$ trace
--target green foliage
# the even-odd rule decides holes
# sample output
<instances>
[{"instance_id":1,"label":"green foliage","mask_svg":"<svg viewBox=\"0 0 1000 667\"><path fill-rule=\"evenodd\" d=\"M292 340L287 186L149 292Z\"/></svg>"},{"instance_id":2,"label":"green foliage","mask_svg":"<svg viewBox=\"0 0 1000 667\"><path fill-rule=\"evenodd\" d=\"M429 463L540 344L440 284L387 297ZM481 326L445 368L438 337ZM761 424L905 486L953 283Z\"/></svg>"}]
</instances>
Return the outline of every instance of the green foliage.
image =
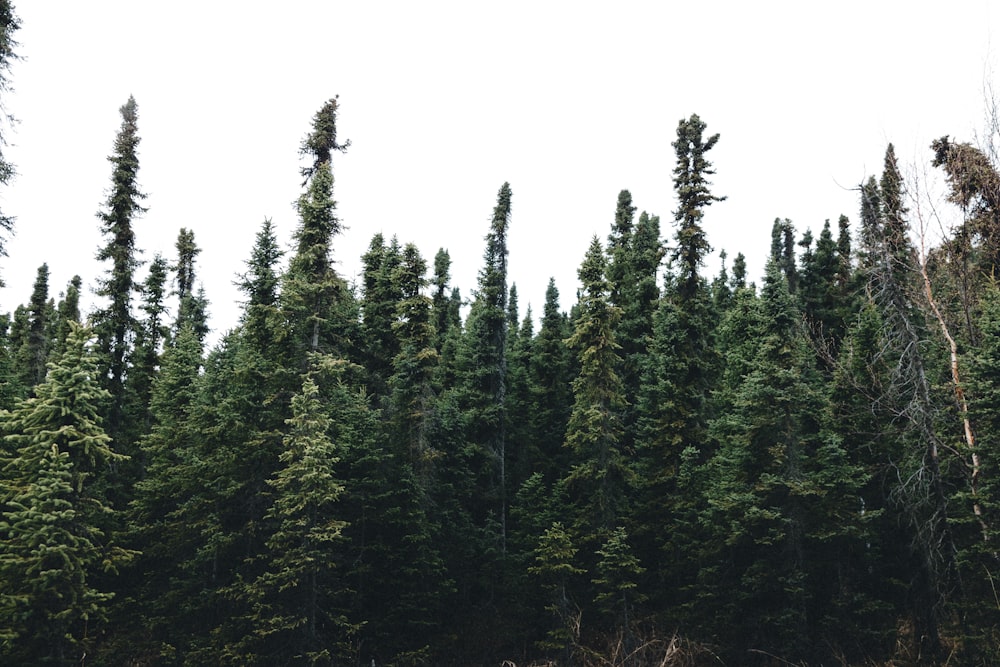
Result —
<instances>
[{"instance_id":1,"label":"green foliage","mask_svg":"<svg viewBox=\"0 0 1000 667\"><path fill-rule=\"evenodd\" d=\"M620 416L624 404L622 384L617 372L620 362L614 329L621 312L609 303L603 251L599 241L595 235L578 273L583 286L573 333L567 341L568 346L577 353L581 370L572 384L574 401L567 428L565 444L573 453L573 463L566 480L573 506L574 528L585 543L601 540L628 511L626 502L630 477L621 443L622 434Z\"/></svg>"},{"instance_id":2,"label":"green foliage","mask_svg":"<svg viewBox=\"0 0 1000 667\"><path fill-rule=\"evenodd\" d=\"M711 249L701 222L704 215L704 208L726 198L712 195L709 189L708 177L715 173L706 155L718 143L719 133L704 139L704 131L707 126L695 113L688 118L679 120L676 139L672 144L675 150L674 187L678 200L678 207L675 213L677 247L671 256L680 266L680 293L684 299L694 294L700 279L698 273L705 256Z\"/></svg>"},{"instance_id":3,"label":"green foliage","mask_svg":"<svg viewBox=\"0 0 1000 667\"><path fill-rule=\"evenodd\" d=\"M132 96L121 108L122 123L115 140L112 155L107 158L112 165L111 186L102 210L97 213L107 243L97 252L97 259L112 264L98 284L97 294L107 300L107 304L93 313L92 320L100 354L102 368L106 374L104 385L111 397L106 427L112 437L117 437L122 426L125 397L125 378L130 359L137 323L132 311L133 296L136 290L135 273L140 263L137 256L134 221L146 211L141 202L147 197L139 189L137 177L139 167L138 148L139 142L137 104Z\"/></svg>"},{"instance_id":4,"label":"green foliage","mask_svg":"<svg viewBox=\"0 0 1000 667\"><path fill-rule=\"evenodd\" d=\"M570 534L561 522L554 522L541 536L535 551L535 565L528 568L528 572L538 578L549 599L545 609L553 615L553 626L548 631L545 640L538 642L541 649L562 651L564 656L568 655L569 649L579 638L579 627L580 610L573 598L574 579L581 575L585 574L586 570L574 564L577 549L574 545Z\"/></svg>"},{"instance_id":5,"label":"green foliage","mask_svg":"<svg viewBox=\"0 0 1000 667\"><path fill-rule=\"evenodd\" d=\"M251 622L255 630L247 648L239 644L238 655L249 662L333 664L337 656L330 646L346 643L350 628L332 599L342 586L334 575L338 562L330 557L331 547L341 540L345 524L338 514L338 503L344 488L336 469L342 454L329 436L331 421L324 413L317 385L307 377L300 392L292 400L292 417L287 421L291 431L284 438L279 471L267 482L275 491L274 501L265 518L275 520L276 530L267 538L264 571L245 589L252 611Z\"/></svg>"},{"instance_id":6,"label":"green foliage","mask_svg":"<svg viewBox=\"0 0 1000 667\"><path fill-rule=\"evenodd\" d=\"M20 20L15 14L13 4L10 0L1 0L0 5L0 93L6 98L12 88L9 78L9 72L12 65L19 57L15 51L18 44L14 39L14 35L21 26ZM14 166L0 153L0 185L7 185L15 175ZM12 231L14 220L11 216L0 213L0 234ZM7 146L7 137L5 129L0 131L0 148ZM0 256L7 256L2 235L0 235ZM2 121L9 123L14 119L4 111ZM2 280L0 280L0 287L4 286Z\"/></svg>"},{"instance_id":7,"label":"green foliage","mask_svg":"<svg viewBox=\"0 0 1000 667\"><path fill-rule=\"evenodd\" d=\"M175 274L175 288L174 293L178 299L178 309L173 327L174 335L190 322L196 332L203 341L208 332L207 313L207 303L204 295L194 289L196 276L195 261L201 250L195 243L193 232L181 227L176 244L178 256L176 264L172 267Z\"/></svg>"},{"instance_id":8,"label":"green foliage","mask_svg":"<svg viewBox=\"0 0 1000 667\"><path fill-rule=\"evenodd\" d=\"M107 464L123 459L109 448L110 439L101 427L98 406L104 392L97 383L97 366L88 344L90 332L77 326L70 335L64 355L51 366L46 381L36 387L36 395L17 404L12 412L0 414L4 439L3 476L0 486L0 607L4 620L0 626L0 656L15 665L44 661L65 664L78 663L91 650L105 618L111 594L94 583L102 573L113 573L131 555L108 541L114 513L94 491Z\"/></svg>"},{"instance_id":9,"label":"green foliage","mask_svg":"<svg viewBox=\"0 0 1000 667\"><path fill-rule=\"evenodd\" d=\"M295 236L297 247L283 281L282 298L289 322L294 353L304 368L306 353L331 353L338 350L335 333L342 313L338 308L347 298L347 289L342 279L334 272L331 254L333 237L340 233L341 225L335 214L335 203L332 198L333 176L328 161L320 164L308 183L308 191L299 198L297 206L300 220Z\"/></svg>"},{"instance_id":10,"label":"green foliage","mask_svg":"<svg viewBox=\"0 0 1000 667\"><path fill-rule=\"evenodd\" d=\"M40 267L30 299L0 319L0 661L6 664L298 664L414 665L521 664L646 664L652 650L701 642L711 659L734 664L994 664L997 660L998 433L1000 301L991 277L999 255L997 172L987 152L943 137L931 146L964 222L938 244L924 239L919 258L909 230L909 209L922 213L906 190L891 144L880 176L860 185L860 226L854 239L846 216L798 239L790 220L776 219L766 274L758 294L741 253L709 280L700 274L710 246L703 224L712 195L709 153L719 141L695 114L679 123L674 147L675 240L665 249L657 216L636 211L630 191L620 191L606 249L595 236L580 267L578 299L567 317L551 279L539 325L507 276L511 186L499 189L467 321L447 249L437 251L431 277L417 247L375 234L365 255L359 285L350 287L335 271L333 241L341 229L333 196L332 156L350 144L337 142L337 98L322 106L302 144L304 182L287 270L273 223L264 220L239 284L245 302L239 325L206 352L207 300L197 287L195 235L181 228L172 267L155 255L140 286L133 223L145 210L139 189L135 101L126 103L112 156L112 184L99 216L105 237L93 353L80 323L81 277L74 277L58 301L49 297L48 265ZM6 92L15 16L0 1L0 93ZM167 311L169 270L178 306L172 323ZM13 172L0 155L0 185Z\"/></svg>"},{"instance_id":11,"label":"green foliage","mask_svg":"<svg viewBox=\"0 0 1000 667\"><path fill-rule=\"evenodd\" d=\"M28 326L26 335L16 355L21 384L26 387L33 387L43 381L46 370L46 364L52 343L48 335L50 328L49 315L47 307L49 270L47 264L43 264L38 270L28 308Z\"/></svg>"}]
</instances>

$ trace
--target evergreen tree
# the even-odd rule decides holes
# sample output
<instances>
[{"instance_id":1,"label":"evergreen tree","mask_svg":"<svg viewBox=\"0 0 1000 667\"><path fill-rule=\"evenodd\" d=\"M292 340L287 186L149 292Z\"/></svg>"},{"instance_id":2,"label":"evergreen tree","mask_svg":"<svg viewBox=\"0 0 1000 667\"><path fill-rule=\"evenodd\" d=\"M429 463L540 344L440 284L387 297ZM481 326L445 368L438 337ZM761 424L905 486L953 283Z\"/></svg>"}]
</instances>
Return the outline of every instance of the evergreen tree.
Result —
<instances>
[{"instance_id":1,"label":"evergreen tree","mask_svg":"<svg viewBox=\"0 0 1000 667\"><path fill-rule=\"evenodd\" d=\"M546 297L539 332L532 345L530 367L530 386L532 409L529 417L532 433L535 441L532 447L539 452L539 460L532 469L542 474L548 483L554 482L567 468L567 454L562 445L565 440L566 429L572 404L571 383L571 352L564 341L570 336L568 318L559 310L559 293L554 280L550 278L546 292Z\"/></svg>"},{"instance_id":2,"label":"evergreen tree","mask_svg":"<svg viewBox=\"0 0 1000 667\"><path fill-rule=\"evenodd\" d=\"M747 286L746 275L746 260L743 253L738 253L733 262L733 273L730 285L734 292Z\"/></svg>"},{"instance_id":3,"label":"evergreen tree","mask_svg":"<svg viewBox=\"0 0 1000 667\"><path fill-rule=\"evenodd\" d=\"M15 365L9 339L10 317L5 314L0 314L0 411L12 408L19 394L20 384L15 377Z\"/></svg>"},{"instance_id":4,"label":"evergreen tree","mask_svg":"<svg viewBox=\"0 0 1000 667\"><path fill-rule=\"evenodd\" d=\"M12 89L9 77L9 72L12 65L19 58L14 51L19 44L12 38L21 25L20 19L15 14L13 4L10 0L1 0L0 5L0 94L6 96ZM0 185L7 185L15 174L14 166L0 153ZM7 256L2 233L12 231L14 220L11 216L0 213L0 256ZM7 144L5 131L0 130L0 149ZM12 119L8 114L4 113L0 121L10 123ZM4 282L0 280L0 288Z\"/></svg>"},{"instance_id":5,"label":"evergreen tree","mask_svg":"<svg viewBox=\"0 0 1000 667\"><path fill-rule=\"evenodd\" d=\"M700 286L699 270L706 255L711 249L701 224L706 206L726 199L710 193L708 177L715 173L706 155L718 143L719 133L704 139L704 131L707 126L695 113L687 119L683 119L678 123L677 138L673 143L677 161L674 171L674 187L678 200L678 207L675 213L678 246L673 253L673 260L679 264L679 293L682 300L691 299Z\"/></svg>"},{"instance_id":6,"label":"evergreen tree","mask_svg":"<svg viewBox=\"0 0 1000 667\"><path fill-rule=\"evenodd\" d=\"M624 404L622 383L617 373L620 359L613 331L621 312L609 302L603 252L599 240L595 237L579 270L583 291L580 298L579 315L574 324L574 331L567 343L577 354L581 368L579 376L572 382L574 401L567 428L565 444L574 454L573 465L566 479L570 500L574 506L574 530L583 544L599 544L628 512L627 502L630 479L625 453L621 449L622 432L620 414Z\"/></svg>"},{"instance_id":7,"label":"evergreen tree","mask_svg":"<svg viewBox=\"0 0 1000 667\"><path fill-rule=\"evenodd\" d=\"M350 145L350 139L342 144L337 144L337 115L339 111L338 95L325 102L319 111L314 115L311 132L303 139L300 149L300 154L312 159L312 164L308 167L302 168L301 172L307 181L315 176L322 164L331 162L333 151L344 152Z\"/></svg>"},{"instance_id":8,"label":"evergreen tree","mask_svg":"<svg viewBox=\"0 0 1000 667\"><path fill-rule=\"evenodd\" d=\"M0 487L0 606L3 610L0 631L0 653L14 665L48 661L61 664L79 663L91 649L104 621L110 594L95 587L99 573L114 572L130 555L107 540L112 511L94 491L106 464L123 457L110 449L110 440L102 428L98 408L104 392L98 385L97 366L88 345L89 331L75 327L62 357L52 365L45 381L36 387L35 397L21 401L12 412L0 414L4 438L3 481Z\"/></svg>"},{"instance_id":9,"label":"evergreen tree","mask_svg":"<svg viewBox=\"0 0 1000 667\"><path fill-rule=\"evenodd\" d=\"M107 242L98 252L96 259L112 263L105 277L98 282L97 294L108 299L107 305L95 312L92 319L100 353L102 371L107 375L103 386L110 392L111 400L106 423L109 435L115 439L121 430L125 397L124 384L137 324L132 310L133 298L136 290L135 273L139 265L135 240L134 221L147 210L140 204L146 195L139 190L137 179L139 164L137 149L139 144L137 104L132 96L121 108L122 124L116 137L112 155L107 158L112 165L112 184L103 208L97 215Z\"/></svg>"},{"instance_id":10,"label":"evergreen tree","mask_svg":"<svg viewBox=\"0 0 1000 667\"><path fill-rule=\"evenodd\" d=\"M598 588L595 601L604 615L612 620L614 628L625 636L627 652L635 649L631 626L633 607L644 599L644 595L638 591L638 579L645 569L640 565L629 544L626 530L619 525L610 534L605 542L597 551L598 559L595 569L597 576L591 582Z\"/></svg>"},{"instance_id":11,"label":"evergreen tree","mask_svg":"<svg viewBox=\"0 0 1000 667\"><path fill-rule=\"evenodd\" d=\"M337 306L346 299L347 287L333 269L331 250L332 238L340 232L340 223L335 214L335 203L332 198L333 178L330 163L324 162L318 166L309 182L308 191L298 200L298 210L301 222L295 234L297 248L284 279L282 294L290 323L296 355L304 365L306 353L331 352L338 349L334 333L339 322Z\"/></svg>"},{"instance_id":12,"label":"evergreen tree","mask_svg":"<svg viewBox=\"0 0 1000 667\"><path fill-rule=\"evenodd\" d=\"M251 257L247 263L248 271L240 276L237 285L247 297L241 322L244 337L248 339L255 349L262 350L272 344L280 336L277 327L280 322L279 295L280 278L278 274L277 265L284 253L278 245L271 219L265 219L260 230L257 234Z\"/></svg>"},{"instance_id":13,"label":"evergreen tree","mask_svg":"<svg viewBox=\"0 0 1000 667\"><path fill-rule=\"evenodd\" d=\"M574 546L571 534L560 522L554 522L542 535L535 550L535 563L528 571L539 579L549 598L545 608L554 618L553 626L548 630L545 640L538 642L541 649L559 651L564 662L568 663L572 646L579 641L579 625L581 612L572 592L575 587L573 580L587 572L575 564L578 548Z\"/></svg>"},{"instance_id":14,"label":"evergreen tree","mask_svg":"<svg viewBox=\"0 0 1000 667\"><path fill-rule=\"evenodd\" d=\"M619 193L612 230L608 237L608 246L607 250L608 258L607 270L611 303L619 307L624 307L622 293L632 276L633 271L630 265L630 255L634 226L634 216L636 208L632 203L631 193L627 190L623 190Z\"/></svg>"},{"instance_id":15,"label":"evergreen tree","mask_svg":"<svg viewBox=\"0 0 1000 667\"><path fill-rule=\"evenodd\" d=\"M637 401L636 452L633 468L642 484L635 505L635 527L631 532L641 562L660 563L663 569L646 574L654 583L649 589L654 606L665 607L667 599L677 594L678 582L685 580L686 553L693 547L687 541L697 539L690 527L695 499L691 493L680 493L677 487L683 467L706 461L712 450L707 428L711 412L708 398L720 364L715 343L716 316L707 283L698 272L710 247L701 224L705 207L724 199L711 194L707 177L714 172L705 154L718 143L718 135L703 139L705 124L695 115L679 123L674 146L678 161L674 171L674 188L679 202L675 215L677 245L671 256L676 274L668 270L662 296L653 315L652 332L641 376L642 380ZM678 557L662 559L664 550Z\"/></svg>"},{"instance_id":16,"label":"evergreen tree","mask_svg":"<svg viewBox=\"0 0 1000 667\"><path fill-rule=\"evenodd\" d=\"M776 218L772 226L771 259L775 261L784 274L790 290L793 294L797 292L798 282L798 274L795 256L795 229L791 220L787 219Z\"/></svg>"},{"instance_id":17,"label":"evergreen tree","mask_svg":"<svg viewBox=\"0 0 1000 667\"><path fill-rule=\"evenodd\" d=\"M280 456L281 468L268 483L275 489L275 501L267 515L278 522L276 532L267 539L267 564L265 570L249 588L254 614L253 621L260 646L244 657L251 662L278 663L300 662L312 664L334 664L338 652L329 650L338 643L346 643L348 629L346 621L330 603L331 594L339 590L340 585L332 573L337 564L330 556L330 546L341 540L345 522L338 517L337 505L344 488L336 469L342 454L329 436L330 418L324 413L317 385L307 377L300 393L292 399L293 416L289 421L290 431L284 440L285 449Z\"/></svg>"},{"instance_id":18,"label":"evergreen tree","mask_svg":"<svg viewBox=\"0 0 1000 667\"><path fill-rule=\"evenodd\" d=\"M388 383L392 391L391 412L398 441L406 444L399 454L405 456L425 485L429 480L432 462L436 455L428 436L434 401L433 377L439 356L434 346L434 333L431 321L431 299L421 293L425 283L426 264L413 244L407 244L402 253L402 261L396 269L394 281L401 292L402 297L397 306L397 317L392 326L398 338L400 349L393 362L394 372Z\"/></svg>"},{"instance_id":19,"label":"evergreen tree","mask_svg":"<svg viewBox=\"0 0 1000 667\"><path fill-rule=\"evenodd\" d=\"M839 342L845 332L845 322L843 316L843 305L848 296L837 280L844 267L836 244L833 238L829 220L827 220L816 244L814 252L810 247L802 254L798 294L804 314L816 339L826 347L828 356L835 358ZM807 240L805 234L800 245Z\"/></svg>"},{"instance_id":20,"label":"evergreen tree","mask_svg":"<svg viewBox=\"0 0 1000 667\"><path fill-rule=\"evenodd\" d=\"M835 616L830 610L841 590L831 583L831 576L841 565L842 554L858 548L856 493L864 481L860 471L850 464L825 415L826 400L783 269L773 259L769 262L756 323L748 333L746 372L733 374L734 391L724 396L719 416L711 427L721 447L708 466L707 512L701 521L713 534L704 541L711 555L705 556L700 581L705 624L715 628L736 656L742 650L755 649L790 660L831 660L823 635L835 637L838 628L825 625L824 613Z\"/></svg>"},{"instance_id":21,"label":"evergreen tree","mask_svg":"<svg viewBox=\"0 0 1000 667\"><path fill-rule=\"evenodd\" d=\"M916 307L917 276L915 250L909 238L901 175L891 145L887 150L881 183L872 178L861 188L861 238L860 261L870 305L879 322L874 370L885 372L865 379L865 384L875 389L872 403L887 417L877 426L884 454L894 469L895 480L889 490L889 507L904 530L895 541L911 545L908 589L909 617L914 626L920 654L935 656L942 650L940 638L942 594L953 572L955 547L948 523L947 494L941 468L941 454L944 447L938 426L933 388L925 355L923 316Z\"/></svg>"},{"instance_id":22,"label":"evergreen tree","mask_svg":"<svg viewBox=\"0 0 1000 667\"><path fill-rule=\"evenodd\" d=\"M135 441L149 430L152 420L149 405L153 381L160 364L160 357L163 343L169 332L164 320L167 310L164 300L168 266L166 260L158 253L150 263L148 276L141 285L142 302L140 307L143 317L137 324L133 362L127 379L128 403L125 410L123 430L128 433L128 441ZM137 463L142 465L141 456L136 456Z\"/></svg>"},{"instance_id":23,"label":"evergreen tree","mask_svg":"<svg viewBox=\"0 0 1000 667\"><path fill-rule=\"evenodd\" d=\"M175 335L190 321L195 331L203 341L208 332L207 315L207 304L203 295L194 290L196 275L195 262L198 255L202 250L196 246L193 232L185 228L181 228L176 243L178 257L177 262L173 267L175 274L175 289L174 293L178 299L178 310L173 328Z\"/></svg>"},{"instance_id":24,"label":"evergreen tree","mask_svg":"<svg viewBox=\"0 0 1000 667\"><path fill-rule=\"evenodd\" d=\"M993 589L984 581L993 581L997 575L996 546L1000 538L1000 450L996 445L1000 431L1000 292L996 285L982 296L982 313L978 325L982 333L982 345L976 350L972 361L970 410L977 426L978 464L968 471L970 491L955 498L961 505L978 507L978 515L958 523L957 529L962 537L963 551L958 555L962 576L968 583L968 598L962 611L970 620L967 642L980 652L986 662L998 660L1000 643L1000 612L988 593ZM983 581L983 585L977 586L970 582Z\"/></svg>"},{"instance_id":25,"label":"evergreen tree","mask_svg":"<svg viewBox=\"0 0 1000 667\"><path fill-rule=\"evenodd\" d=\"M486 460L486 468L482 471L487 511L494 516L499 525L499 544L503 544L505 537L506 497L506 395L508 318L507 313L507 236L511 213L511 188L505 182L499 191L486 243L484 266L479 275L479 287L468 321L466 362L464 368L473 414L472 440L482 447Z\"/></svg>"},{"instance_id":26,"label":"evergreen tree","mask_svg":"<svg viewBox=\"0 0 1000 667\"><path fill-rule=\"evenodd\" d=\"M57 307L57 323L54 343L56 352L60 355L64 350L73 323L82 324L79 304L82 279L79 275L75 275L68 284L65 295L60 301Z\"/></svg>"},{"instance_id":27,"label":"evergreen tree","mask_svg":"<svg viewBox=\"0 0 1000 667\"><path fill-rule=\"evenodd\" d=\"M331 158L331 151L346 149L347 145L336 144L336 125L337 103L334 97L326 103L314 117L312 130L303 141L301 153L313 159L312 166L303 169L307 190L298 198L297 206L300 223L295 233L296 249L284 279L282 295L292 334L294 360L301 370L306 369L306 354L311 353L333 353L342 350L343 344L341 340L345 318L343 309L348 302L347 286L333 269L332 252L333 238L341 232L341 223L336 214L336 203L333 198L334 181Z\"/></svg>"},{"instance_id":28,"label":"evergreen tree","mask_svg":"<svg viewBox=\"0 0 1000 667\"><path fill-rule=\"evenodd\" d=\"M48 334L49 327L47 303L48 299L48 284L49 270L46 263L38 268L37 274L28 308L29 315L27 335L17 354L21 385L32 387L40 383L44 379L47 361L51 346Z\"/></svg>"},{"instance_id":29,"label":"evergreen tree","mask_svg":"<svg viewBox=\"0 0 1000 667\"><path fill-rule=\"evenodd\" d=\"M433 321L438 343L437 347L440 351L451 329L461 323L455 321L454 316L460 314L451 308L450 289L450 281L451 259L447 250L441 247L435 256L434 263L434 273L431 283L433 287L432 302Z\"/></svg>"},{"instance_id":30,"label":"evergreen tree","mask_svg":"<svg viewBox=\"0 0 1000 667\"><path fill-rule=\"evenodd\" d=\"M400 343L394 330L399 302L403 299L402 289L397 280L397 274L402 261L402 253L397 239L393 237L388 245L384 241L384 237L379 233L374 236L362 260L364 268L363 274L364 292L361 303L364 365L369 374L369 389L375 398L377 404L388 395L387 381L392 372L393 361L400 350Z\"/></svg>"},{"instance_id":31,"label":"evergreen tree","mask_svg":"<svg viewBox=\"0 0 1000 667\"><path fill-rule=\"evenodd\" d=\"M151 428L139 445L146 464L144 477L136 483L134 498L128 508L128 536L130 546L143 552L124 574L128 587L124 589L116 606L115 635L107 652L137 662L183 656L191 637L198 633L197 599L204 594L205 582L188 572L197 550L206 546L184 506L199 494L202 470L198 468L200 434L193 415L199 408L199 372L202 366L202 345L190 322L175 337L171 345L164 350L159 371L153 379L149 404Z\"/></svg>"}]
</instances>

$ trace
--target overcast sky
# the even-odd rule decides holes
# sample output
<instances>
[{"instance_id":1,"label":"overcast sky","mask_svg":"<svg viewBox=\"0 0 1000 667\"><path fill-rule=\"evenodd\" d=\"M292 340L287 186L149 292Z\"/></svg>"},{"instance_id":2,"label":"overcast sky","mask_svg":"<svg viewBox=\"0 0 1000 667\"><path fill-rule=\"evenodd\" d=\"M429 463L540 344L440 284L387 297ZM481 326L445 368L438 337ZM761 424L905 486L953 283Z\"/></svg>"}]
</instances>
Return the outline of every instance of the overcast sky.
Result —
<instances>
[{"instance_id":1,"label":"overcast sky","mask_svg":"<svg viewBox=\"0 0 1000 667\"><path fill-rule=\"evenodd\" d=\"M339 138L353 142L347 154L335 156L335 195L346 232L334 242L340 272L352 280L374 232L416 243L429 264L440 246L450 249L454 282L467 297L475 286L496 193L505 180L513 189L509 271L522 300L540 314L548 277L555 276L564 310L575 300L577 268L593 235L607 238L619 190L630 188L637 208L662 216L664 237L671 242L673 141L678 121L696 112L721 139L710 155L717 171L712 191L729 199L710 208L704 221L713 247L746 254L754 279L761 273L774 217L790 218L801 232L843 214L857 218L856 185L880 170L886 143L892 140L903 163L927 163L929 141L942 135L972 141L984 126L984 85L992 81L996 57L991 41L1000 12L987 0L920 2L499 2L173 2L21 0L14 5L23 23L6 108L19 119L6 152L19 174L0 194L0 209L18 219L1 263L0 312L27 302L38 265L49 263L53 297L78 273L90 290L105 267L93 260L102 241L96 217L110 182L109 154L120 123L119 107L133 94L139 107L140 181L150 211L134 225L145 260L160 252L172 260L178 229L191 228L202 251L198 267L217 333L235 326L239 312L233 278L243 268L262 220L272 218L286 247L297 221L292 203L301 193L298 148L314 113L333 95L340 95ZM711 259L705 274L717 273L718 261Z\"/></svg>"}]
</instances>

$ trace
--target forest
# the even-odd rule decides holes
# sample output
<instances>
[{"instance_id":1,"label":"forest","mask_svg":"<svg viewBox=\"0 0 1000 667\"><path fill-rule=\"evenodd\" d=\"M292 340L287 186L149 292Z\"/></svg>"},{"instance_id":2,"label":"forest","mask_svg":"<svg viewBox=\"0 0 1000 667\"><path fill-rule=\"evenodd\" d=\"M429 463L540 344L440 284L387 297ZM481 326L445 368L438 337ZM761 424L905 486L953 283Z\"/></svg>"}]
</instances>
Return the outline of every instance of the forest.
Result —
<instances>
[{"instance_id":1,"label":"forest","mask_svg":"<svg viewBox=\"0 0 1000 667\"><path fill-rule=\"evenodd\" d=\"M506 250L515 190L504 182L493 203L476 286L452 285L448 251L438 250L430 263L414 244L375 234L356 283L339 276L331 259L341 228L334 196L334 162L350 143L338 141L338 97L304 120L295 237L279 240L270 219L262 221L238 282L243 295L241 320L209 347L208 297L197 285L199 247L191 230L179 229L174 256L142 260L134 223L143 212L138 104L129 97L110 151L110 182L97 216L103 236L97 307L81 313L82 277L54 287L43 263L25 303L0 316L0 665L322 665L389 666L992 665L1000 663L1000 284L1000 159L994 147L942 137L926 148L928 165L948 184L944 200L928 202L887 144L881 174L857 185L857 210L814 233L776 218L764 276L752 281L741 253L709 273L710 245L702 221L724 194L713 192L711 152L720 139L697 114L679 121L673 143L675 210L664 217L637 209L627 189L608 205L608 232L579 259L579 290L567 299L550 280L541 317L520 310ZM0 3L0 93L6 92L19 22L9 2ZM0 185L8 186L15 167L0 157ZM0 233L10 234L15 220L0 215Z\"/></svg>"}]
</instances>

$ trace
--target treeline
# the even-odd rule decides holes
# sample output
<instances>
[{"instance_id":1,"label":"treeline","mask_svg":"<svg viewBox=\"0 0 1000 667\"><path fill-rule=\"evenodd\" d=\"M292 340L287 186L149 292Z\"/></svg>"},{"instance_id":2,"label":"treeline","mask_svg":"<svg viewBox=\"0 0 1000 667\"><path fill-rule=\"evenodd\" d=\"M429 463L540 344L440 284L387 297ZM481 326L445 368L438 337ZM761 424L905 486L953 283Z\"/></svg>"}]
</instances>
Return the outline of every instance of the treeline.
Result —
<instances>
[{"instance_id":1,"label":"treeline","mask_svg":"<svg viewBox=\"0 0 1000 667\"><path fill-rule=\"evenodd\" d=\"M719 140L695 114L677 124L673 186L677 203L666 242L659 217L642 211L621 191L605 242L595 236L579 268L581 288L567 313L551 281L541 317L521 312L506 268L513 190L499 188L477 286L467 300L451 282L449 254L438 250L431 267L414 245L374 235L359 284L349 285L334 269L330 254L340 229L333 197L333 158L350 144L337 142L337 99L318 110L301 148L306 164L295 235L288 258L266 219L239 282L244 297L240 324L206 350L208 297L196 289L198 247L190 230L179 230L175 258L139 262L133 223L142 212L136 103L128 99L111 155L111 185L98 215L107 243L97 251L108 269L97 281L102 306L82 314L79 276L54 300L43 264L28 302L0 320L0 662L7 664L180 665L486 665L853 664L995 664L999 659L997 459L1000 426L1000 175L986 151L943 137L931 149L963 221L932 245L920 201L909 195L890 144L881 176L858 187L860 218L798 235L790 220L775 220L768 266L758 286L749 280L742 254L710 279L702 275L710 246L701 222L712 203L710 152Z\"/></svg>"}]
</instances>

